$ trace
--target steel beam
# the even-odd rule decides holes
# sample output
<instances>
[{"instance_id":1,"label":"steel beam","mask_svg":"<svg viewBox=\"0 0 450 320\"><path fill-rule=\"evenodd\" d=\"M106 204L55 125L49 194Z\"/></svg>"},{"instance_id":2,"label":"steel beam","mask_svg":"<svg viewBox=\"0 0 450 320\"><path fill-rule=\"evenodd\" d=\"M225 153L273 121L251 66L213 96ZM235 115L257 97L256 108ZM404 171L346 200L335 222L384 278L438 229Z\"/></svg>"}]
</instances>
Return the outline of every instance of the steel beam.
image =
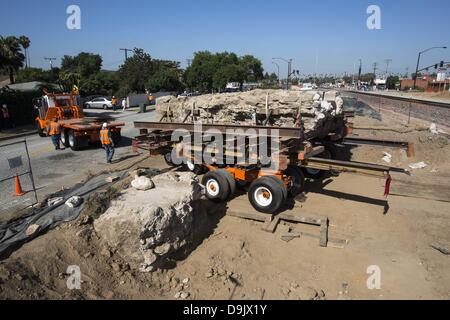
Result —
<instances>
[{"instance_id":1,"label":"steel beam","mask_svg":"<svg viewBox=\"0 0 450 320\"><path fill-rule=\"evenodd\" d=\"M235 125L219 124L202 124L202 133L208 130L218 130L224 134L226 134L228 130L242 130L245 136L247 130L255 130L257 136L272 136L277 130L279 138L304 139L304 135L301 128L289 127L278 127L256 126ZM191 123L163 122L152 122L136 121L134 124L135 128L139 129L160 130L186 130L190 132L195 132L195 125Z\"/></svg>"}]
</instances>

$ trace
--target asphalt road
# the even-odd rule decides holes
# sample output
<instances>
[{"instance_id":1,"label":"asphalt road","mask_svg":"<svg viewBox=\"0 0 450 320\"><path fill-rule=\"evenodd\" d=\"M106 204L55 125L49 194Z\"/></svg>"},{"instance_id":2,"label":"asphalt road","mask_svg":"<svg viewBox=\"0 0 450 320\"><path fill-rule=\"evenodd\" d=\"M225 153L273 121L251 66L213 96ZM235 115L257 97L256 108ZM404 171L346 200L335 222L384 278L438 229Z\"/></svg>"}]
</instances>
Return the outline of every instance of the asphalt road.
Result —
<instances>
[{"instance_id":1,"label":"asphalt road","mask_svg":"<svg viewBox=\"0 0 450 320\"><path fill-rule=\"evenodd\" d=\"M0 143L0 179L14 175L16 171L10 170L7 159L21 154L25 166L18 169L20 174L28 164L23 144L13 145L1 148L3 145L26 139L28 147L35 184L40 201L45 195L60 190L64 187L68 188L81 181L91 172L97 172L107 167L105 151L100 146L92 146L85 150L73 151L69 148L62 150L55 150L50 137L40 138L37 134L23 138L11 139ZM122 130L122 140L115 150L114 161L119 161L131 154L131 139L138 134L138 130L134 129L133 121L140 120L155 121L155 115L153 111L142 115L134 111L116 112L90 109L85 111L86 115L94 117L107 116L126 123ZM0 184L0 212L23 202L32 201L34 196L31 192L22 197L12 197L14 181L10 180ZM21 179L23 190L28 192L31 188L31 181L24 175Z\"/></svg>"}]
</instances>

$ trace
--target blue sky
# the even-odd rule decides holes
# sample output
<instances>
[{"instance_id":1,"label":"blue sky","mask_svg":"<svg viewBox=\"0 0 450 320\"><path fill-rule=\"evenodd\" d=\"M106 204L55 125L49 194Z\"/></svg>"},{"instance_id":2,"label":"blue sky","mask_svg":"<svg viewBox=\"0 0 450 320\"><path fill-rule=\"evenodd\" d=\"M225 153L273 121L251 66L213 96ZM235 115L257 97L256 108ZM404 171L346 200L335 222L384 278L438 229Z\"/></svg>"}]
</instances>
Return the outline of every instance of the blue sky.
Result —
<instances>
[{"instance_id":1,"label":"blue sky","mask_svg":"<svg viewBox=\"0 0 450 320\"><path fill-rule=\"evenodd\" d=\"M32 66L49 68L43 57L50 56L58 58L57 65L64 54L74 55L82 51L102 54L104 69L116 69L123 61L124 54L118 49L139 47L150 53L152 57L180 61L184 67L187 59L192 58L194 52L202 50L235 52L240 55L253 54L262 60L266 71L275 72L276 68L271 62L272 57L292 58L294 67L304 74L315 73L317 60L317 73L351 73L359 58L363 58L363 72L372 70L372 64L378 61L380 68L385 69L384 59L392 59L390 71L404 73L408 66L411 73L415 67L418 51L433 46L450 46L450 0L411 1L401 0L340 0L293 1L285 0L272 1L242 0L167 0L163 1L139 0L84 0L80 1L52 0L31 1L21 0L10 1L0 0L0 35L27 35L32 41L30 49ZM66 8L73 3L81 7L81 30L67 30L66 25L67 15ZM366 10L371 3L381 7L381 30L369 30L366 26L367 15ZM429 65L441 60L450 61L450 49L430 51L424 54L421 65ZM285 63L280 62L282 76L286 71Z\"/></svg>"}]
</instances>

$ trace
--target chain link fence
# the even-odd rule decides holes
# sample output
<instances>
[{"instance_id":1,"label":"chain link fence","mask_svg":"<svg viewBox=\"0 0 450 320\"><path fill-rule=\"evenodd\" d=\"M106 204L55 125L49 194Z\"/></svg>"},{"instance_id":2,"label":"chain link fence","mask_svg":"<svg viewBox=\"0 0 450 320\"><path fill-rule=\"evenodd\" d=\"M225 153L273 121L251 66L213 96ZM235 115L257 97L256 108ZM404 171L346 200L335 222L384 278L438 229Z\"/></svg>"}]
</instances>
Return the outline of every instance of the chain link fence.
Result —
<instances>
[{"instance_id":1,"label":"chain link fence","mask_svg":"<svg viewBox=\"0 0 450 320\"><path fill-rule=\"evenodd\" d=\"M16 142L10 143L0 145L0 213L13 212L22 210L37 203L38 202L37 195L32 172L27 143L26 141L20 141ZM20 189L18 183L20 181Z\"/></svg>"}]
</instances>

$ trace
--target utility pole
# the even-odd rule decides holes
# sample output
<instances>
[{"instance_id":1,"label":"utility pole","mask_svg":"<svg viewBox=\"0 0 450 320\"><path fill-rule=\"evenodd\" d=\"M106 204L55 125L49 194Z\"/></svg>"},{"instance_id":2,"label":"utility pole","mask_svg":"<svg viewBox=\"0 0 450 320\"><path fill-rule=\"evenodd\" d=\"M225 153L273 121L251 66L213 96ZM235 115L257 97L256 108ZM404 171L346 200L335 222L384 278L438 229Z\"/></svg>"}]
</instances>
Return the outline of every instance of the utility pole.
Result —
<instances>
[{"instance_id":1,"label":"utility pole","mask_svg":"<svg viewBox=\"0 0 450 320\"><path fill-rule=\"evenodd\" d=\"M52 57L44 57L44 61L45 60L49 61L50 65L50 70L53 70L53 66L52 61L56 61L56 58Z\"/></svg>"},{"instance_id":2,"label":"utility pole","mask_svg":"<svg viewBox=\"0 0 450 320\"><path fill-rule=\"evenodd\" d=\"M392 59L385 59L384 61L386 64L386 73L385 71L386 79L388 74L388 69L389 65L392 61Z\"/></svg>"},{"instance_id":3,"label":"utility pole","mask_svg":"<svg viewBox=\"0 0 450 320\"><path fill-rule=\"evenodd\" d=\"M376 79L376 72L378 64L379 63L375 62L373 64L373 73L375 76Z\"/></svg>"},{"instance_id":4,"label":"utility pole","mask_svg":"<svg viewBox=\"0 0 450 320\"><path fill-rule=\"evenodd\" d=\"M280 58L271 58L274 60L281 60L287 63L288 65L288 74L286 82L286 89L289 90L289 86L290 78L292 71L291 72L292 64L292 59L286 60L288 59Z\"/></svg>"},{"instance_id":5,"label":"utility pole","mask_svg":"<svg viewBox=\"0 0 450 320\"><path fill-rule=\"evenodd\" d=\"M132 52L134 50L125 48L121 48L118 50L124 51L125 55L125 62L128 58L128 52Z\"/></svg>"},{"instance_id":6,"label":"utility pole","mask_svg":"<svg viewBox=\"0 0 450 320\"><path fill-rule=\"evenodd\" d=\"M358 79L357 85L357 89L359 89L360 80L361 76L362 68L362 59L359 59L360 64L359 64Z\"/></svg>"},{"instance_id":7,"label":"utility pole","mask_svg":"<svg viewBox=\"0 0 450 320\"><path fill-rule=\"evenodd\" d=\"M277 77L278 83L280 86L280 69L279 64L275 63L277 62L272 61L272 64L276 65L277 69Z\"/></svg>"}]
</instances>

